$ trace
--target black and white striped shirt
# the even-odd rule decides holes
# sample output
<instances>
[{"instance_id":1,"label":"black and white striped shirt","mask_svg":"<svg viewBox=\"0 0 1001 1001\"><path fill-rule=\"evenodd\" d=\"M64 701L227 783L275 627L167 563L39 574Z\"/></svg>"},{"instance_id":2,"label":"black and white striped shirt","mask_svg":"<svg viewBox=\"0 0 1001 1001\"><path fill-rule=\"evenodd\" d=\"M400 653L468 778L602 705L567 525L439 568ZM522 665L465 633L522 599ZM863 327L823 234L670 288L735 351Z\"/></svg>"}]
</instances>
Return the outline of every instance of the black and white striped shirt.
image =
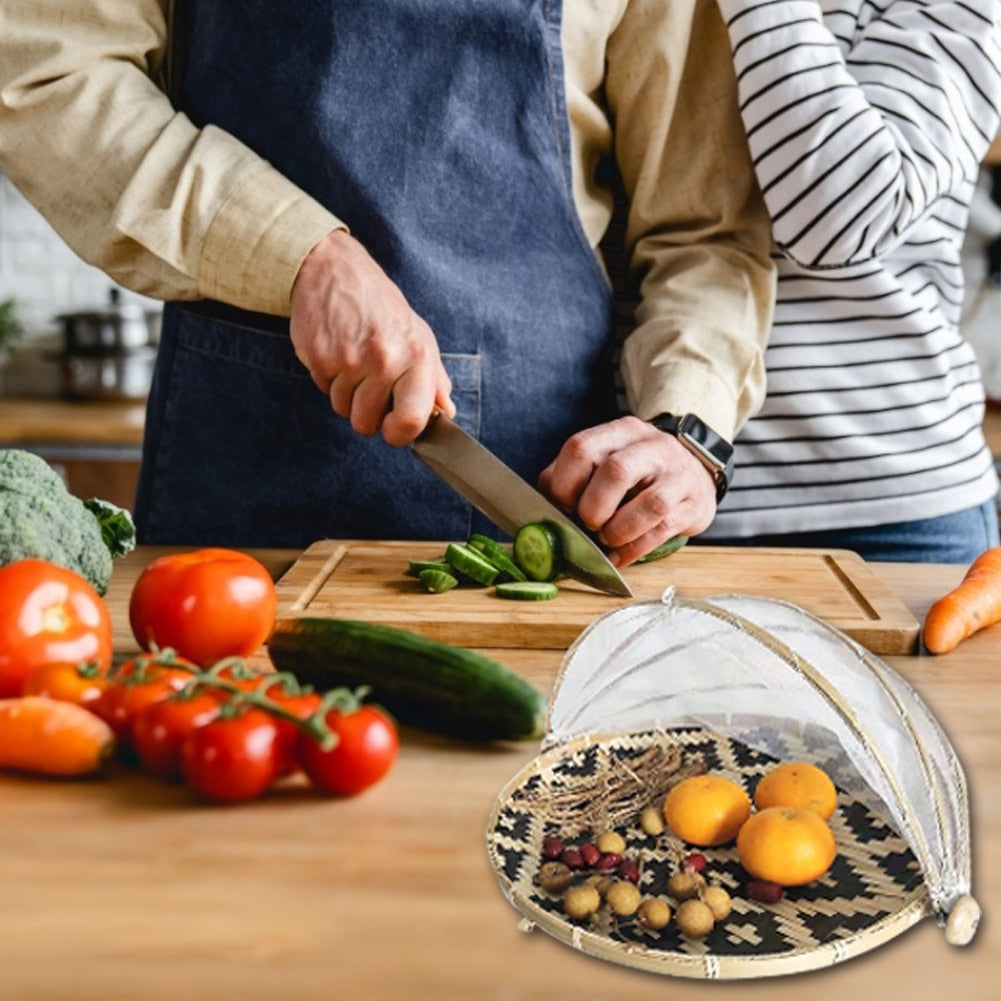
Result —
<instances>
[{"instance_id":1,"label":"black and white striped shirt","mask_svg":"<svg viewBox=\"0 0 1001 1001\"><path fill-rule=\"evenodd\" d=\"M981 160L999 127L1001 103L1001 2L997 0L718 0L731 37L742 112L759 180L773 219L778 298L772 338L767 353L768 391L765 405L737 437L736 478L706 538L890 523L944 515L983 503L997 494L998 482L982 430L984 394L974 353L958 332L963 293L960 252Z\"/></svg>"}]
</instances>

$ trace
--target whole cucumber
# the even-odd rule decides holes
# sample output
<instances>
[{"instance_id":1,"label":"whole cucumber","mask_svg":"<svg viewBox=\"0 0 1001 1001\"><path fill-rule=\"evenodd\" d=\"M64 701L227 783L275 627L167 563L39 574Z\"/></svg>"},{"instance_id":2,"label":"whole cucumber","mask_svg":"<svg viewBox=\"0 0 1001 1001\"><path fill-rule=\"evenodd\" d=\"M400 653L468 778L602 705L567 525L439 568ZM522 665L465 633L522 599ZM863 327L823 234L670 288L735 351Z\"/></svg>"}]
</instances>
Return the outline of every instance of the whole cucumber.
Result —
<instances>
[{"instance_id":1,"label":"whole cucumber","mask_svg":"<svg viewBox=\"0 0 1001 1001\"><path fill-rule=\"evenodd\" d=\"M502 664L464 648L435 641L406 630L354 620L323 617L305 617L280 620L268 641L268 653L275 667L320 690L336 687L371 687L371 699L386 708L401 723L470 740L516 740L540 738L544 731L546 702L539 691Z\"/></svg>"}]
</instances>

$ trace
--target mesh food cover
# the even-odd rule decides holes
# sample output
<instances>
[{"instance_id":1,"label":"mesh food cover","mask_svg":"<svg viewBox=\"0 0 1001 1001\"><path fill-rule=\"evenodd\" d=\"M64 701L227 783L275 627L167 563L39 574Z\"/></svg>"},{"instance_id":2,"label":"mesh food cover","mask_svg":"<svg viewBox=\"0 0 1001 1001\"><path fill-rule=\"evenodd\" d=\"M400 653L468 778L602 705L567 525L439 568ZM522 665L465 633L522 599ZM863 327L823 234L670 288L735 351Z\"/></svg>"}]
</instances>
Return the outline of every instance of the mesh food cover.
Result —
<instances>
[{"instance_id":1,"label":"mesh food cover","mask_svg":"<svg viewBox=\"0 0 1001 1001\"><path fill-rule=\"evenodd\" d=\"M900 907L911 915L897 931L930 912L945 926L948 941L964 945L973 935L980 912L972 898L967 794L963 771L944 732L915 690L890 666L838 630L793 604L744 594L697 600L679 598L670 588L659 601L634 602L599 617L579 636L564 658L550 704L547 733L539 760L499 797L488 838L494 863L508 898L537 922L547 916L547 901L525 901L534 894L517 883L526 876L523 861L512 856L512 831L530 829L526 804L533 799L543 815L531 837L567 824L545 820L545 802L557 802L571 774L576 783L603 741L620 742L629 735L672 734L675 741L709 733L727 744L735 771L757 761L812 760L830 775L839 791L838 835L845 857L857 870L840 881L853 885L847 904L824 901L819 894L799 896L799 913L779 918L785 934L796 919L808 929L789 952L832 952L813 965L845 958L847 940L860 933L853 914L850 932L833 930L838 906L864 909L868 883L861 854L874 840L850 811L864 812L869 831L881 825L899 840L899 849L881 847L880 866L913 870ZM761 954L740 939L768 937L749 909L734 934L726 936L734 955L728 972L706 962L719 946L625 941L625 962L660 951L674 954L670 972L686 973L685 963L695 963L699 976L747 976L740 959ZM589 932L576 927L562 937L582 948ZM620 763L625 752L617 745L608 753ZM872 947L879 937L871 935L856 951ZM819 913L830 924L820 931Z\"/></svg>"}]
</instances>

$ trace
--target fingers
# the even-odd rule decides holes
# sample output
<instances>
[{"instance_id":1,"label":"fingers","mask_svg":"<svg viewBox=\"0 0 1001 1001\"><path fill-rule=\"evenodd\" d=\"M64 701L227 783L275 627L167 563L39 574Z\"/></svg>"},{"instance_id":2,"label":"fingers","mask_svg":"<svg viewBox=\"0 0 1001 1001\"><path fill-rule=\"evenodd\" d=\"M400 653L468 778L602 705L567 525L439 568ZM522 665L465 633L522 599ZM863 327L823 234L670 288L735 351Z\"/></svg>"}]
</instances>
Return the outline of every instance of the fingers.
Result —
<instances>
[{"instance_id":1,"label":"fingers","mask_svg":"<svg viewBox=\"0 0 1001 1001\"><path fill-rule=\"evenodd\" d=\"M332 408L339 416L350 417L352 409L352 404L358 384L357 379L352 377L348 372L340 372L332 380L328 380L326 391L331 403ZM315 374L313 378L314 382L318 381Z\"/></svg>"},{"instance_id":2,"label":"fingers","mask_svg":"<svg viewBox=\"0 0 1001 1001\"><path fill-rule=\"evenodd\" d=\"M392 405L392 387L386 376L372 375L364 377L355 384L353 392L347 399L341 410L335 405L335 411L349 419L353 430L359 434L367 436L375 435L380 431L386 414ZM335 382L348 380L339 378Z\"/></svg>"},{"instance_id":3,"label":"fingers","mask_svg":"<svg viewBox=\"0 0 1001 1001\"><path fill-rule=\"evenodd\" d=\"M437 410L442 410L452 417L455 408L450 398L451 382L440 363L436 371L428 366L416 367L405 372L395 384L389 411L381 425L382 434L388 444L400 446L405 445L414 440L424 429L431 415Z\"/></svg>"},{"instance_id":4,"label":"fingers","mask_svg":"<svg viewBox=\"0 0 1001 1001\"><path fill-rule=\"evenodd\" d=\"M452 386L451 381L443 367L442 367L438 385L435 397L435 410L444 412L448 417L453 418L456 416L456 408L454 403L451 398L451 392Z\"/></svg>"},{"instance_id":5,"label":"fingers","mask_svg":"<svg viewBox=\"0 0 1001 1001\"><path fill-rule=\"evenodd\" d=\"M388 444L399 446L406 445L421 433L432 413L441 410L453 417L455 409L450 397L451 383L443 367L417 365L403 372L395 382L390 382L391 374L384 377L374 374L358 377L352 373L342 372L331 382L328 392L334 412L349 419L353 430L361 435L374 435L381 432Z\"/></svg>"},{"instance_id":6,"label":"fingers","mask_svg":"<svg viewBox=\"0 0 1001 1001\"><path fill-rule=\"evenodd\" d=\"M555 460L540 476L540 485L563 509L575 511L586 526L596 531L608 520L641 478L641 470L648 475L657 471L650 466L650 457L636 451L662 433L631 416L580 431L566 442Z\"/></svg>"},{"instance_id":7,"label":"fingers","mask_svg":"<svg viewBox=\"0 0 1001 1001\"><path fill-rule=\"evenodd\" d=\"M404 445L418 435L436 408L454 414L450 382L442 364L437 342L429 326L412 309L401 292L364 249L348 234L337 230L316 246L303 263L293 289L290 331L295 352L317 386L328 396L333 410L350 421L355 432L368 436L381 432L388 443Z\"/></svg>"},{"instance_id":8,"label":"fingers","mask_svg":"<svg viewBox=\"0 0 1001 1001\"><path fill-rule=\"evenodd\" d=\"M559 505L576 513L610 550L610 559L619 566L626 566L677 534L695 535L707 528L716 512L715 484L706 469L674 437L630 416L585 431L572 437L540 478L540 486Z\"/></svg>"}]
</instances>

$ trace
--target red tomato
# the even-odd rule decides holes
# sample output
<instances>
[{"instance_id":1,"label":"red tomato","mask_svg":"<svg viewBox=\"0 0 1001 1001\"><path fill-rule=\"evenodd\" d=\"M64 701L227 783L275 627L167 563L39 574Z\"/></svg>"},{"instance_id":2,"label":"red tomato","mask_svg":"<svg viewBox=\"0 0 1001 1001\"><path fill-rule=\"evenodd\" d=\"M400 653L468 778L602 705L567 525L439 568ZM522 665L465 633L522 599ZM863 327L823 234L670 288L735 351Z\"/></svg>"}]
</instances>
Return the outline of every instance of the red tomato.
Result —
<instances>
[{"instance_id":1,"label":"red tomato","mask_svg":"<svg viewBox=\"0 0 1001 1001\"><path fill-rule=\"evenodd\" d=\"M141 765L153 775L169 781L180 781L183 777L183 746L189 735L197 728L210 722L220 714L221 703L219 695L200 686L197 690L157 700L144 707L135 718L132 728L132 739Z\"/></svg>"},{"instance_id":2,"label":"red tomato","mask_svg":"<svg viewBox=\"0 0 1001 1001\"><path fill-rule=\"evenodd\" d=\"M281 771L277 723L270 714L260 709L250 708L236 716L219 717L193 730L184 742L182 756L184 779L199 796L217 802L235 802L257 798L267 791Z\"/></svg>"},{"instance_id":3,"label":"red tomato","mask_svg":"<svg viewBox=\"0 0 1001 1001\"><path fill-rule=\"evenodd\" d=\"M219 680L242 691L264 690L270 687L270 679L275 677L276 673L273 669L266 667L262 668L250 665L241 660L232 664L224 666L217 670L212 672Z\"/></svg>"},{"instance_id":4,"label":"red tomato","mask_svg":"<svg viewBox=\"0 0 1001 1001\"><path fill-rule=\"evenodd\" d=\"M282 709L301 720L305 720L319 709L323 699L320 694L312 691L286 695L276 684L267 690L267 697ZM294 722L276 716L281 763L280 768L283 775L298 771L300 766L297 749L298 738L302 731Z\"/></svg>"},{"instance_id":5,"label":"red tomato","mask_svg":"<svg viewBox=\"0 0 1001 1001\"><path fill-rule=\"evenodd\" d=\"M130 597L129 618L133 634L143 649L171 647L182 657L206 667L228 656L249 656L258 649L271 632L276 614L277 601L274 583L266 569L254 558L238 551L219 548L207 548L190 552L166 555L153 560L140 574Z\"/></svg>"},{"instance_id":6,"label":"red tomato","mask_svg":"<svg viewBox=\"0 0 1001 1001\"><path fill-rule=\"evenodd\" d=\"M397 757L399 742L395 724L384 712L373 706L365 705L355 710L345 712L332 708L325 717L328 725L338 738L337 745L326 751L317 740L305 733L299 733L297 752L301 766L313 783L321 790L338 795L354 795L374 784L386 775Z\"/></svg>"},{"instance_id":7,"label":"red tomato","mask_svg":"<svg viewBox=\"0 0 1001 1001\"><path fill-rule=\"evenodd\" d=\"M22 690L22 695L38 695L62 701L71 702L89 708L101 697L107 684L106 671L95 664L73 664L53 662L39 665L31 670L25 680Z\"/></svg>"},{"instance_id":8,"label":"red tomato","mask_svg":"<svg viewBox=\"0 0 1001 1001\"><path fill-rule=\"evenodd\" d=\"M0 698L20 696L25 680L33 668L46 663L78 663L92 661L102 668L109 668L112 658L112 626L108 608L94 588L81 575L41 559L23 559L0 568Z\"/></svg>"},{"instance_id":9,"label":"red tomato","mask_svg":"<svg viewBox=\"0 0 1001 1001\"><path fill-rule=\"evenodd\" d=\"M127 751L133 749L133 728L135 720L146 707L177 692L189 684L193 676L191 671L181 668L149 663L145 658L137 658L121 665L108 682L102 695L92 706L93 710L111 726L122 750Z\"/></svg>"}]
</instances>

